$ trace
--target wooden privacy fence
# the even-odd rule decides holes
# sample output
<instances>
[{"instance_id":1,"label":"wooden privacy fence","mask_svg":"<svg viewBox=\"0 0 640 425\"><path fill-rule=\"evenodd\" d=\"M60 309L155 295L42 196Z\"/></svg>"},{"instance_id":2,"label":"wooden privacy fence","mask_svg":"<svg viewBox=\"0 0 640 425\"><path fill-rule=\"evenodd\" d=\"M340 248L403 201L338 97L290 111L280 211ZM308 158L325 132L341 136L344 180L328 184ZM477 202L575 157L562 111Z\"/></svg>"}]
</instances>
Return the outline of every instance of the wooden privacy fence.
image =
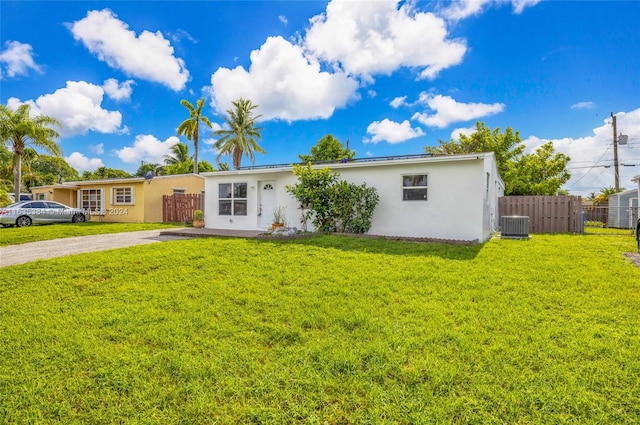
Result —
<instances>
[{"instance_id":1,"label":"wooden privacy fence","mask_svg":"<svg viewBox=\"0 0 640 425\"><path fill-rule=\"evenodd\" d=\"M163 222L191 222L193 218L193 214L195 210L201 209L201 196L198 194L178 194L174 195L163 195Z\"/></svg>"},{"instance_id":2,"label":"wooden privacy fence","mask_svg":"<svg viewBox=\"0 0 640 425\"><path fill-rule=\"evenodd\" d=\"M500 217L507 216L528 216L530 225L529 233L584 233L581 202L581 196L507 196L499 198L499 213Z\"/></svg>"},{"instance_id":3,"label":"wooden privacy fence","mask_svg":"<svg viewBox=\"0 0 640 425\"><path fill-rule=\"evenodd\" d=\"M583 208L585 215L585 221L596 221L605 224L608 222L609 212L607 203L600 205L585 205Z\"/></svg>"}]
</instances>

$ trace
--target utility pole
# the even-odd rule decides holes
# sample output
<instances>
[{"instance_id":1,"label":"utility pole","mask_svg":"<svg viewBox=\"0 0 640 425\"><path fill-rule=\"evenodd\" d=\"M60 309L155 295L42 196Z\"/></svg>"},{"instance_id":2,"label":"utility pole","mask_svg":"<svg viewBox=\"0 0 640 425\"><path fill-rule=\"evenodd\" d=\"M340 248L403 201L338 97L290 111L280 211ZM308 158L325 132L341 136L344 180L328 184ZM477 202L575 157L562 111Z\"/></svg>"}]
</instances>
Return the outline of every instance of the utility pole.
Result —
<instances>
[{"instance_id":1,"label":"utility pole","mask_svg":"<svg viewBox=\"0 0 640 425\"><path fill-rule=\"evenodd\" d=\"M615 185L615 189L617 193L619 190L619 166L618 162L617 141L617 127L616 116L612 113L611 113L613 129L613 138L614 160L614 167Z\"/></svg>"}]
</instances>

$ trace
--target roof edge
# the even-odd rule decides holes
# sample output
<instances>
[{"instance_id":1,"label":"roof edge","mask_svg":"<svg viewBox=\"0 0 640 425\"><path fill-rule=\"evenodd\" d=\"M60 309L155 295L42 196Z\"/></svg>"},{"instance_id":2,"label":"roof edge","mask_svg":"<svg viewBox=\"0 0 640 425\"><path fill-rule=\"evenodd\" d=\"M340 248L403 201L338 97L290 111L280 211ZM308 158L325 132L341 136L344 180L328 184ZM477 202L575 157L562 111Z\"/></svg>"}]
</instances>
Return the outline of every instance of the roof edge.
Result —
<instances>
[{"instance_id":1,"label":"roof edge","mask_svg":"<svg viewBox=\"0 0 640 425\"><path fill-rule=\"evenodd\" d=\"M312 168L317 169L328 168L337 170L342 169L392 165L411 164L434 162L449 162L456 161L477 160L488 157L494 157L493 152L478 153L455 155L443 155L433 156L429 154L420 155L400 156L370 159L372 160L363 159L355 161L341 162L327 162L311 163ZM280 164L271 166L267 165L265 166L241 168L237 170L207 172L200 174L205 177L227 175L263 174L282 172L287 172L292 170L294 165L305 165L302 163L295 163L290 165L284 165Z\"/></svg>"},{"instance_id":2,"label":"roof edge","mask_svg":"<svg viewBox=\"0 0 640 425\"><path fill-rule=\"evenodd\" d=\"M54 188L77 186L93 184L118 183L131 183L148 181L149 179L142 177L127 177L125 178L99 179L100 180L89 180L71 181L53 185L37 186L32 188L56 187ZM180 174L155 176L151 179L155 180L158 179L162 180L167 179L171 179L179 177L187 177L191 176L204 179L203 175L190 173L191 174Z\"/></svg>"}]
</instances>

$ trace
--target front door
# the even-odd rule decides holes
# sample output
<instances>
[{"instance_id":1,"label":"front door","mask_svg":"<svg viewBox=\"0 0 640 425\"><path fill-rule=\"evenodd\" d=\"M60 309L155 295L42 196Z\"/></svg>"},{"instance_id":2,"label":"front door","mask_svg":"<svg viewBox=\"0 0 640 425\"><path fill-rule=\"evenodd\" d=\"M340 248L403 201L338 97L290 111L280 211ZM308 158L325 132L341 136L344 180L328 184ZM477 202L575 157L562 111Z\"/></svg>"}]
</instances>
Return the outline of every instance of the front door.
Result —
<instances>
[{"instance_id":1,"label":"front door","mask_svg":"<svg viewBox=\"0 0 640 425\"><path fill-rule=\"evenodd\" d=\"M260 227L264 229L270 228L273 221L273 215L276 208L276 204L275 181L264 181L260 183Z\"/></svg>"}]
</instances>

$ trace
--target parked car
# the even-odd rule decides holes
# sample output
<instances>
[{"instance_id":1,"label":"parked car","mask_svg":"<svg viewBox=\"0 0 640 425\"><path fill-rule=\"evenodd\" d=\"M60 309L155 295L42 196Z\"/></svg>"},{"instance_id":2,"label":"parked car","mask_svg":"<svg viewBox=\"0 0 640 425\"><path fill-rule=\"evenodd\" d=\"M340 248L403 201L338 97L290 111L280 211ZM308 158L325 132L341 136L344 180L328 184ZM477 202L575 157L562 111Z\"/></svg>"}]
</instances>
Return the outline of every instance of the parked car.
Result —
<instances>
[{"instance_id":1,"label":"parked car","mask_svg":"<svg viewBox=\"0 0 640 425\"><path fill-rule=\"evenodd\" d=\"M0 209L0 223L3 227L14 226L23 227L38 224L66 222L86 222L86 217L85 212L81 209L74 208L52 201L21 201Z\"/></svg>"},{"instance_id":2,"label":"parked car","mask_svg":"<svg viewBox=\"0 0 640 425\"><path fill-rule=\"evenodd\" d=\"M21 193L20 196L19 201L26 201L31 200L33 199L30 193ZM11 201L14 202L15 202L15 196L13 193L9 193L8 195Z\"/></svg>"},{"instance_id":3,"label":"parked car","mask_svg":"<svg viewBox=\"0 0 640 425\"><path fill-rule=\"evenodd\" d=\"M638 247L638 251L640 254L640 218L639 218L636 224L636 238Z\"/></svg>"}]
</instances>

